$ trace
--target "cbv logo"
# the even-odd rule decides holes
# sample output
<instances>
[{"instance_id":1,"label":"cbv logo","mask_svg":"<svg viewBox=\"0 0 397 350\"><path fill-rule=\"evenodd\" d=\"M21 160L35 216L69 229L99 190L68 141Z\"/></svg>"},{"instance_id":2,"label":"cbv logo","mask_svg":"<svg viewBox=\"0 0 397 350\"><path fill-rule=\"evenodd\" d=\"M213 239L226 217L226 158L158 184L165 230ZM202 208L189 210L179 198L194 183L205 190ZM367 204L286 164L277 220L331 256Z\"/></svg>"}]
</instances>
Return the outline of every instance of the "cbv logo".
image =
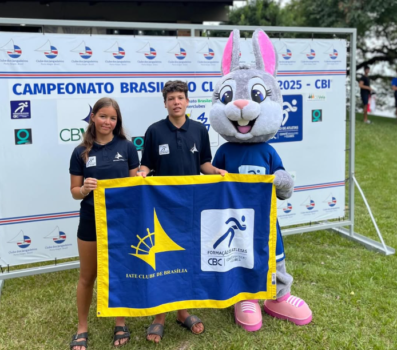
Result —
<instances>
[{"instance_id":1,"label":"cbv logo","mask_svg":"<svg viewBox=\"0 0 397 350\"><path fill-rule=\"evenodd\" d=\"M57 105L58 139L58 143L66 145L69 143L81 143L83 139L91 118L92 112L92 102L74 99L70 100L58 100Z\"/></svg>"},{"instance_id":2,"label":"cbv logo","mask_svg":"<svg viewBox=\"0 0 397 350\"><path fill-rule=\"evenodd\" d=\"M73 142L82 140L85 132L85 129L83 128L73 128L69 129L65 128L67 129L62 129L60 132L60 139L64 142L66 142L73 141Z\"/></svg>"}]
</instances>

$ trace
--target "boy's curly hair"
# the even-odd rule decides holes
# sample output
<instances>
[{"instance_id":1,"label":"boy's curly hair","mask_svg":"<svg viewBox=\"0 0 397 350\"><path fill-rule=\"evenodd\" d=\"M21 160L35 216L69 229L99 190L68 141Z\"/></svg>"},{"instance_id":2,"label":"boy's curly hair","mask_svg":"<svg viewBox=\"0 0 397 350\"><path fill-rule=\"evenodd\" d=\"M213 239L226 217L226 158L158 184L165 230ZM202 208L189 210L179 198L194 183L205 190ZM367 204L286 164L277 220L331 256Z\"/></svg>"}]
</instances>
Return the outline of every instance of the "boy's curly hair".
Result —
<instances>
[{"instance_id":1,"label":"boy's curly hair","mask_svg":"<svg viewBox=\"0 0 397 350\"><path fill-rule=\"evenodd\" d=\"M188 87L187 83L179 80L174 80L176 81L168 81L164 86L162 90L163 97L165 103L167 96L167 94L173 92L182 92L185 94L186 100L188 97Z\"/></svg>"}]
</instances>

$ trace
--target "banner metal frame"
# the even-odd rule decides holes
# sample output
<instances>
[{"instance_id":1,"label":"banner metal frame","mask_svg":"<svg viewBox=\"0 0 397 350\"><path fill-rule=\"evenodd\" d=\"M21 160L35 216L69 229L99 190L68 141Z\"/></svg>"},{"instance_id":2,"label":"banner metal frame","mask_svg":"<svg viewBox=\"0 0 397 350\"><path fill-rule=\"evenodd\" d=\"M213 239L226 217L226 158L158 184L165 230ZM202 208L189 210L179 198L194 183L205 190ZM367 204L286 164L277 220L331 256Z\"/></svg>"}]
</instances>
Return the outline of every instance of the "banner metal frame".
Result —
<instances>
[{"instance_id":1,"label":"banner metal frame","mask_svg":"<svg viewBox=\"0 0 397 350\"><path fill-rule=\"evenodd\" d=\"M386 255L395 254L395 249L386 245L381 234L365 197L355 177L355 107L356 103L355 92L357 28L322 28L300 27L266 27L260 27L267 33L304 33L313 34L342 35L348 36L350 48L350 78L350 90L349 123L349 146L347 150L349 159L348 164L348 219L340 221L326 221L313 223L307 225L283 229L281 233L285 236L320 230L331 230L355 242L362 244L367 248ZM69 27L81 27L115 29L164 30L190 30L190 37L195 37L196 31L225 31L229 32L236 28L242 31L254 32L259 26L209 25L157 23L87 21L63 20L26 19L12 18L0 18L0 26L20 26L41 27L44 35L46 26ZM355 185L359 189L381 242L376 241L368 237L359 234L354 231L355 207ZM10 271L4 269L0 275L0 293L6 279L8 279L79 268L79 261L73 261L64 263Z\"/></svg>"}]
</instances>

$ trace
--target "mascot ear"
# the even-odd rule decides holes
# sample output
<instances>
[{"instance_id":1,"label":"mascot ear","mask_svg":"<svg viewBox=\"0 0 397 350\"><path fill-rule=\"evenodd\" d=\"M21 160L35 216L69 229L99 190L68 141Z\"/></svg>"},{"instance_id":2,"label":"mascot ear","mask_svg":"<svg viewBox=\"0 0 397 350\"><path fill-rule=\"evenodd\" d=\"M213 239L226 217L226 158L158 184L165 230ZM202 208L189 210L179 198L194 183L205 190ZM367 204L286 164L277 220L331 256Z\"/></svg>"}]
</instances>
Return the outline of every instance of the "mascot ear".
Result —
<instances>
[{"instance_id":1,"label":"mascot ear","mask_svg":"<svg viewBox=\"0 0 397 350\"><path fill-rule=\"evenodd\" d=\"M222 59L222 63L221 70L223 76L228 74L235 68L239 66L240 50L239 39L240 37L238 29L234 29L231 33L225 47Z\"/></svg>"},{"instance_id":2,"label":"mascot ear","mask_svg":"<svg viewBox=\"0 0 397 350\"><path fill-rule=\"evenodd\" d=\"M256 29L254 33L252 38L254 55L255 55L256 69L264 70L271 75L276 76L277 74L277 55L274 47L268 36L264 32L264 31L260 29Z\"/></svg>"}]
</instances>

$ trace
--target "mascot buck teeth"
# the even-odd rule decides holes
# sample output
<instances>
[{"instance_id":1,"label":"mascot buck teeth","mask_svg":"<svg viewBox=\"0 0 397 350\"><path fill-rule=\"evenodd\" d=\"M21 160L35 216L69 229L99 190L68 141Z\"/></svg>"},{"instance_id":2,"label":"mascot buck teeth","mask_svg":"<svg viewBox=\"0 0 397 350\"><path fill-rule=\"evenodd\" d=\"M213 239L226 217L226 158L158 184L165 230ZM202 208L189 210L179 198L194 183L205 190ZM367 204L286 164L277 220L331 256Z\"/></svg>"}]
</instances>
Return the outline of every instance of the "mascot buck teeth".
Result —
<instances>
[{"instance_id":1,"label":"mascot buck teeth","mask_svg":"<svg viewBox=\"0 0 397 350\"><path fill-rule=\"evenodd\" d=\"M293 192L294 185L291 176L285 171L281 159L274 148L267 143L277 132L283 120L282 96L276 79L277 69L277 54L268 36L261 30L257 28L252 37L255 66L240 65L239 31L235 30L231 33L224 50L222 61L222 79L217 83L213 96L213 105L210 112L210 119L212 128L228 141L219 148L214 158L213 165L231 173L254 174L274 174L277 197L282 200L290 198ZM265 300L264 307L265 312L277 318L286 319L298 325L304 325L310 323L312 319L312 313L306 302L299 298L290 294L293 277L286 272L284 250L280 227L277 221L277 246L276 250L277 270L277 300ZM261 309L257 300L246 300L236 304L234 309L236 323L248 331L255 331L260 329L262 325Z\"/></svg>"}]
</instances>

